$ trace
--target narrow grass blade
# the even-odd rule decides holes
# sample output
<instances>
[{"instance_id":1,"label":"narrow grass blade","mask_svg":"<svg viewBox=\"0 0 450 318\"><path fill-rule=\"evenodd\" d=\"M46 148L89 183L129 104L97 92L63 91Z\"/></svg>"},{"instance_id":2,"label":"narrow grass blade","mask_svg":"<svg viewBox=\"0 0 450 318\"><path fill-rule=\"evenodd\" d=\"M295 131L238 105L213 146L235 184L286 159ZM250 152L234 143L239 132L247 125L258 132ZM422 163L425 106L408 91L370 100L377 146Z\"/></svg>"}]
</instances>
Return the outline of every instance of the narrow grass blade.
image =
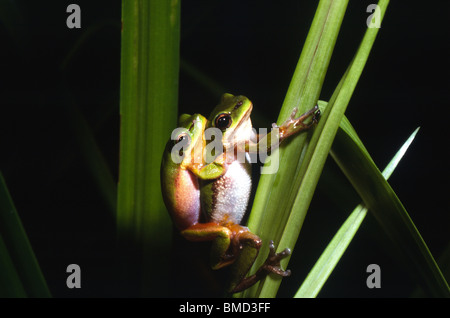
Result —
<instances>
[{"instance_id":1,"label":"narrow grass blade","mask_svg":"<svg viewBox=\"0 0 450 318\"><path fill-rule=\"evenodd\" d=\"M301 181L298 190L295 194L295 199L288 219L284 222L285 226L282 230L282 235L278 246L282 248L287 247L293 249L297 240L299 234L316 186L332 143L344 114L346 108L362 72L379 29L374 28L367 30L355 56L353 60L335 91L313 135L302 160L300 167L296 173L296 179ZM261 297L274 297L281 282L279 278L268 276L262 284L259 295ZM383 18L388 2L382 0L378 3L380 11L380 18ZM281 263L283 267L286 267L289 259L285 258Z\"/></svg>"},{"instance_id":2,"label":"narrow grass blade","mask_svg":"<svg viewBox=\"0 0 450 318\"><path fill-rule=\"evenodd\" d=\"M13 298L21 298L26 297L26 293L24 289L21 281L12 261L8 251L4 242L0 234L0 298L6 298L4 297Z\"/></svg>"},{"instance_id":3,"label":"narrow grass blade","mask_svg":"<svg viewBox=\"0 0 450 318\"><path fill-rule=\"evenodd\" d=\"M117 211L117 225L120 242L132 244L125 247L129 251L137 249L139 267L141 267L143 278L137 275L138 284L142 282L146 295L161 296L167 288L168 258L171 228L171 224L162 200L160 185L160 162L167 138L176 124L178 96L180 14L180 1L134 0L122 0L123 29L122 34L120 105L121 120L120 157ZM128 273L137 271L137 268L127 268Z\"/></svg>"},{"instance_id":4,"label":"narrow grass blade","mask_svg":"<svg viewBox=\"0 0 450 318\"><path fill-rule=\"evenodd\" d=\"M7 251L25 291L28 297L50 297L50 293L43 275L21 222L10 195L3 177L0 172L0 233L4 246L1 250L3 255ZM6 253L3 265L10 269L7 271L14 275L8 264ZM20 286L15 284L11 287L21 294L22 294ZM1 273L0 275L7 275L7 273Z\"/></svg>"},{"instance_id":5,"label":"narrow grass blade","mask_svg":"<svg viewBox=\"0 0 450 318\"><path fill-rule=\"evenodd\" d=\"M450 279L450 244L448 244L446 248L443 252L439 257L437 261L443 273L444 277L446 277L447 281Z\"/></svg>"},{"instance_id":6,"label":"narrow grass blade","mask_svg":"<svg viewBox=\"0 0 450 318\"><path fill-rule=\"evenodd\" d=\"M446 278L447 282L450 278L450 244L448 244L444 250L439 256L437 259L437 263L443 275ZM412 292L411 297L414 298L421 298L425 297L424 290L419 286Z\"/></svg>"},{"instance_id":7,"label":"narrow grass blade","mask_svg":"<svg viewBox=\"0 0 450 318\"><path fill-rule=\"evenodd\" d=\"M345 0L339 8L333 7L333 1L322 0L319 4L309 33L305 43L289 88L278 120L278 124L282 123L290 114L295 106L299 109L298 113L302 113L313 107L318 99L340 26L346 6ZM259 229L266 220L263 210L273 210L274 206L279 210L284 210L288 203L283 200L276 200L276 194L282 192L286 193L286 189L291 189L294 177L292 171L295 165L299 160L301 153L300 149L304 146L306 139L306 134L301 134L289 141L289 145L273 152L273 156L280 155L280 168L276 174L263 174L261 177L249 221L249 227ZM287 173L283 173L283 167L291 167ZM267 223L272 223L268 219Z\"/></svg>"},{"instance_id":8,"label":"narrow grass blade","mask_svg":"<svg viewBox=\"0 0 450 318\"><path fill-rule=\"evenodd\" d=\"M335 138L340 141L334 143L331 152L333 158L352 184L368 208L373 214L392 242L400 259L404 261L404 267L429 295L441 297L450 297L450 291L447 283L423 239L397 196L366 152L351 141L351 137L341 130Z\"/></svg>"},{"instance_id":9,"label":"narrow grass blade","mask_svg":"<svg viewBox=\"0 0 450 318\"><path fill-rule=\"evenodd\" d=\"M294 107L298 107L300 114L312 108L319 98L322 86L347 5L347 1L320 0L314 19L306 40L278 119L278 125L288 118ZM260 235L264 243L261 255L267 255L269 240L279 241L293 203L300 181L298 174L300 160L304 155L303 148L307 139L307 134L300 134L279 149L272 152L272 157L280 156L278 173L270 174L262 174L248 223L250 229ZM244 295L254 297L259 295L258 284L245 292ZM263 263L263 257L258 257L252 269L252 273ZM287 246L278 246L282 249Z\"/></svg>"},{"instance_id":10,"label":"narrow grass blade","mask_svg":"<svg viewBox=\"0 0 450 318\"><path fill-rule=\"evenodd\" d=\"M295 295L294 298L316 297L346 250L367 214L368 208L362 203L357 206L337 232L324 251L308 275ZM416 129L399 150L383 171L384 178L388 179L395 169L415 137L419 129ZM351 142L358 144L361 141L357 137L355 131L350 127L352 134L348 134L351 138ZM354 136L357 138L352 138Z\"/></svg>"}]
</instances>

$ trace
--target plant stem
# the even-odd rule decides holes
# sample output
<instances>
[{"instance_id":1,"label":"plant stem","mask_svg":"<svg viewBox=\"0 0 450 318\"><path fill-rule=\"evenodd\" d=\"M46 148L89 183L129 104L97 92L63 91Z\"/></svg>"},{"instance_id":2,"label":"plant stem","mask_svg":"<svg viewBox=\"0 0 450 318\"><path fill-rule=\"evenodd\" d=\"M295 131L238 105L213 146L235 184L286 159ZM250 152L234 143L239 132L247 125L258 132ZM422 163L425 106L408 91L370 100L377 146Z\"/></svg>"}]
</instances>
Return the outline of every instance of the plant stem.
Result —
<instances>
[{"instance_id":1,"label":"plant stem","mask_svg":"<svg viewBox=\"0 0 450 318\"><path fill-rule=\"evenodd\" d=\"M160 162L166 141L176 123L178 96L180 1L142 0L122 0L122 18L123 22L122 39L120 104L121 122L119 181L118 188L117 223L119 242L131 253L142 273L142 286L145 295L160 296L166 287L168 262L168 248L170 242L171 224L162 200L159 176ZM124 270L129 273L138 273L137 269L128 267Z\"/></svg>"}]
</instances>

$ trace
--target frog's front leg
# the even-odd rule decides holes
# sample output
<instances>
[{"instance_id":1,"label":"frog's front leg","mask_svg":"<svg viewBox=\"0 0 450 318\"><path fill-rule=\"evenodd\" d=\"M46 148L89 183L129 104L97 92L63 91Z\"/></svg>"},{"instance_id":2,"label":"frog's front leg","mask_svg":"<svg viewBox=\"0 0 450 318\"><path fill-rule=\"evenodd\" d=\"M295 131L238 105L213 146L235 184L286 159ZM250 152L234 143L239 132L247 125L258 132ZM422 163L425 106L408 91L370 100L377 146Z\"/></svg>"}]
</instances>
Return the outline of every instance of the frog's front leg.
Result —
<instances>
[{"instance_id":1,"label":"frog's front leg","mask_svg":"<svg viewBox=\"0 0 450 318\"><path fill-rule=\"evenodd\" d=\"M319 107L316 105L315 107L301 115L299 118L295 118L298 109L294 108L289 118L278 127L275 123L271 126L278 129L272 129L272 131L265 135L255 135L256 142L251 140L239 143L237 146L238 150L252 153L261 152L261 150L268 151L278 146L285 139L295 134L309 129L314 126L318 122L320 115ZM311 121L307 123L304 122L311 117Z\"/></svg>"},{"instance_id":2,"label":"frog's front leg","mask_svg":"<svg viewBox=\"0 0 450 318\"><path fill-rule=\"evenodd\" d=\"M310 128L317 123L320 116L320 111L317 105L297 118L294 117L299 109L295 108L294 109L291 114L289 119L282 123L282 125L278 127L276 124L273 124L273 128L279 128L279 134L280 142L286 138L292 135L301 131L306 130ZM305 120L312 116L312 119L310 123L305 124Z\"/></svg>"}]
</instances>

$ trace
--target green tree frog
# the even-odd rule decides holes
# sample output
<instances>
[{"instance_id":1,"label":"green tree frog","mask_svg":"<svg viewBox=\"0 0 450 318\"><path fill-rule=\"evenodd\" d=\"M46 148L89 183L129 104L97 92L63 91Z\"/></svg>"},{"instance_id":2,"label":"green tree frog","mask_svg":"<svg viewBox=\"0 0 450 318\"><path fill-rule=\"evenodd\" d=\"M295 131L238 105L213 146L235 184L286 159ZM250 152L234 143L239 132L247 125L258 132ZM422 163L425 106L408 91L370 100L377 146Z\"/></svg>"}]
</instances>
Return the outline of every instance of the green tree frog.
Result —
<instances>
[{"instance_id":1,"label":"green tree frog","mask_svg":"<svg viewBox=\"0 0 450 318\"><path fill-rule=\"evenodd\" d=\"M161 187L164 201L174 224L178 229L182 231L198 223L201 217L200 211L201 207L200 200L200 193L198 177L205 179L212 178L214 179L220 177L224 172L223 167L214 163L205 166L203 163L202 154L204 147L204 141L203 136L207 120L200 114L189 115L184 114L179 117L179 128L174 130L170 139L166 146L163 156L161 166Z\"/></svg>"},{"instance_id":2,"label":"green tree frog","mask_svg":"<svg viewBox=\"0 0 450 318\"><path fill-rule=\"evenodd\" d=\"M253 130L250 118L250 114L253 106L250 100L244 96L234 96L230 94L224 94L219 105L212 112L207 123L206 131L210 128L218 128L222 133L223 152L216 157L215 163L224 168L225 173L218 178L200 179L202 211L206 214L207 219L224 227L217 230L217 236L215 254L212 259L213 268L219 268L234 262L239 255L239 267L235 272L235 277L231 287L232 292L240 291L249 287L270 272L283 276L288 276L291 272L282 270L279 261L291 253L286 249L280 253L276 253L272 241L270 245L270 253L264 264L255 275L244 278L257 256L261 243L261 239L246 227L240 225L247 209L252 187L250 160L250 154L272 149L289 136L312 127L317 121L320 114L317 106L296 119L295 117L297 110L293 110L290 117L279 127L274 124L273 130L266 135L262 136L256 135ZM196 230L188 230L185 234L192 239L199 234ZM312 118L309 124L304 123L307 118ZM246 253L238 253L245 247ZM244 152L244 157L238 154Z\"/></svg>"},{"instance_id":3,"label":"green tree frog","mask_svg":"<svg viewBox=\"0 0 450 318\"><path fill-rule=\"evenodd\" d=\"M259 150L259 142L253 142L252 129L250 118L252 104L246 97L225 94L208 121L201 115L181 115L179 123L181 128L175 131L166 147L161 166L161 183L164 200L175 225L186 239L193 241L213 241L211 253L211 264L213 269L218 269L233 263L239 257L236 273L230 288L231 293L246 289L270 272L285 276L289 275L290 271L284 271L280 268L279 261L291 253L286 249L280 253L276 253L272 242L270 245L270 253L262 267L252 276L244 278L256 258L261 244L261 239L240 224L246 211L251 189L251 176L248 158L241 161L227 152L217 156L212 163L205 162L204 153L206 144L205 137L205 129L212 127L218 128L222 133L223 150L236 149L247 154ZM269 143L269 148L275 146L288 136L310 127L315 122L316 108L298 119L294 119L295 111L291 116L279 129L279 141L275 144ZM309 125L303 124L303 120L313 116L313 120Z\"/></svg>"}]
</instances>

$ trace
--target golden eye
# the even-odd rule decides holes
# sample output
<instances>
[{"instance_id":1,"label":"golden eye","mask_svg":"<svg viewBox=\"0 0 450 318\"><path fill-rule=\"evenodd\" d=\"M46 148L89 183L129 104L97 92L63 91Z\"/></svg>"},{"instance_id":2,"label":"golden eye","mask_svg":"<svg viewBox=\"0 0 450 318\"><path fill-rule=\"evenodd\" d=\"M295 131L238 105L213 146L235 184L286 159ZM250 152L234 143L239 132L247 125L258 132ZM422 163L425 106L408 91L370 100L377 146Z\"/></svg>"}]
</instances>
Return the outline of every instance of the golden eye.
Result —
<instances>
[{"instance_id":1,"label":"golden eye","mask_svg":"<svg viewBox=\"0 0 450 318\"><path fill-rule=\"evenodd\" d=\"M177 139L175 140L175 144L182 143L183 143L183 147L181 147L179 151L179 155L182 156L184 155L184 153L183 149L189 145L191 141L189 134L185 133L181 133L183 134L178 135Z\"/></svg>"},{"instance_id":2,"label":"golden eye","mask_svg":"<svg viewBox=\"0 0 450 318\"><path fill-rule=\"evenodd\" d=\"M180 135L179 135L176 141L176 143L183 142L181 141L187 140L185 141L189 140L189 136L185 133L184 133Z\"/></svg>"},{"instance_id":3,"label":"golden eye","mask_svg":"<svg viewBox=\"0 0 450 318\"><path fill-rule=\"evenodd\" d=\"M225 113L219 114L215 121L215 126L221 130L223 131L224 130L230 127L232 123L232 120L230 115Z\"/></svg>"}]
</instances>

